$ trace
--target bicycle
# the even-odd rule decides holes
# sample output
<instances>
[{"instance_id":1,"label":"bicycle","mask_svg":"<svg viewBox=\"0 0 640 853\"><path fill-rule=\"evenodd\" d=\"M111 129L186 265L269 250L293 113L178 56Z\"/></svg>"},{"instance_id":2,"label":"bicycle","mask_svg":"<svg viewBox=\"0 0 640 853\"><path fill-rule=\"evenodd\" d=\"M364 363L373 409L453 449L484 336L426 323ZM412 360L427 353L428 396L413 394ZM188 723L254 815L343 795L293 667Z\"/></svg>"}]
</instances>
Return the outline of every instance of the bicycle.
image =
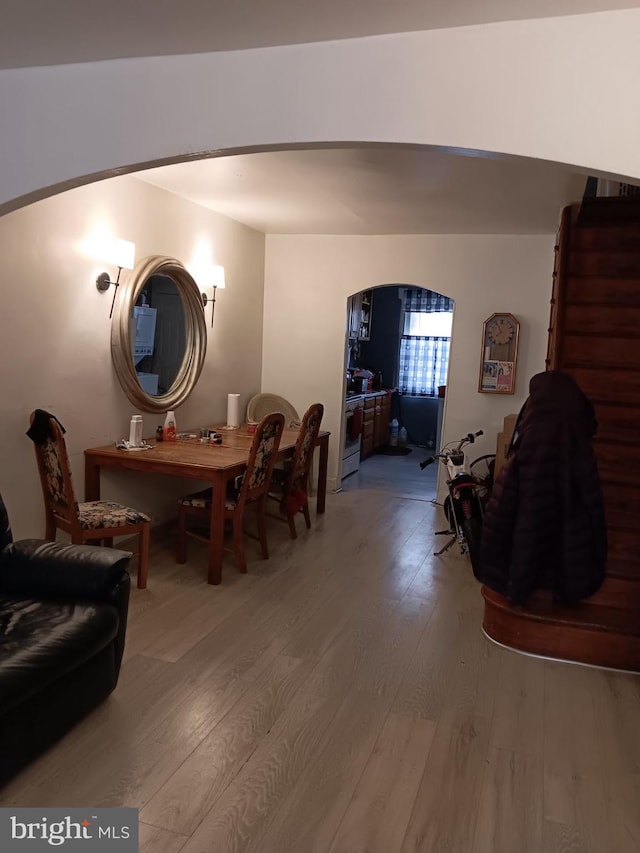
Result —
<instances>
[{"instance_id":1,"label":"bicycle","mask_svg":"<svg viewBox=\"0 0 640 853\"><path fill-rule=\"evenodd\" d=\"M444 502L443 509L449 525L448 529L437 531L435 535L449 535L450 539L440 550L433 553L438 557L458 542L462 556L468 554L473 566L479 547L484 510L490 496L493 483L493 468L496 454L483 454L468 465L464 447L475 442L476 438L484 434L481 429L475 433L469 433L460 440L451 442L443 446L438 454L429 457L419 465L422 470L439 459L445 467L448 475L447 484L449 493Z\"/></svg>"}]
</instances>

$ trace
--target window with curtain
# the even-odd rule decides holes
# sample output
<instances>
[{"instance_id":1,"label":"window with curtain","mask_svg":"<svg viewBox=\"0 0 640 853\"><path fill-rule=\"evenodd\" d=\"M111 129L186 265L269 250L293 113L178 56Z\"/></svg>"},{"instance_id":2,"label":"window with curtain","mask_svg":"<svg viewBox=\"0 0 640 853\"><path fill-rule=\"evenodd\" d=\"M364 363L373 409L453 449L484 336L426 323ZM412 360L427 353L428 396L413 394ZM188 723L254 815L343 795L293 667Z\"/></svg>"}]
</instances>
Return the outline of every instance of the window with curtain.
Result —
<instances>
[{"instance_id":1,"label":"window with curtain","mask_svg":"<svg viewBox=\"0 0 640 853\"><path fill-rule=\"evenodd\" d=\"M450 346L453 311L453 300L432 291L421 289L406 289L403 295L403 332L400 344L399 371L399 388L401 393L414 396L437 396L438 386L446 384Z\"/></svg>"}]
</instances>

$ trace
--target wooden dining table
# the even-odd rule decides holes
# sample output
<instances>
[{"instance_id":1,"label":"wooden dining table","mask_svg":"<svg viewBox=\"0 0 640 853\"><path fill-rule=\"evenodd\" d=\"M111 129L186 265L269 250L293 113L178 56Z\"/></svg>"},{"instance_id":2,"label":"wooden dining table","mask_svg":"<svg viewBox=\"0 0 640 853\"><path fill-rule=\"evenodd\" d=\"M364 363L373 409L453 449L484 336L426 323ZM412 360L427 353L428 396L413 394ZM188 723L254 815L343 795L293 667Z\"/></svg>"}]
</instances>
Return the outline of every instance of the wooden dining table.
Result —
<instances>
[{"instance_id":1,"label":"wooden dining table","mask_svg":"<svg viewBox=\"0 0 640 853\"><path fill-rule=\"evenodd\" d=\"M102 468L129 470L145 474L161 474L208 482L213 488L210 528L208 576L209 584L219 584L221 579L224 539L224 511L227 483L245 470L254 436L243 426L233 431L221 427L210 427L222 434L222 445L214 445L202 442L197 438L181 438L176 441L166 442L146 441L152 447L147 450L122 450L114 444L85 450L85 501L100 500L100 473ZM325 512L329 432L321 431L316 442L319 452L319 468L316 498L316 510L318 514ZM298 435L298 429L284 429L277 459L283 460L293 456Z\"/></svg>"}]
</instances>

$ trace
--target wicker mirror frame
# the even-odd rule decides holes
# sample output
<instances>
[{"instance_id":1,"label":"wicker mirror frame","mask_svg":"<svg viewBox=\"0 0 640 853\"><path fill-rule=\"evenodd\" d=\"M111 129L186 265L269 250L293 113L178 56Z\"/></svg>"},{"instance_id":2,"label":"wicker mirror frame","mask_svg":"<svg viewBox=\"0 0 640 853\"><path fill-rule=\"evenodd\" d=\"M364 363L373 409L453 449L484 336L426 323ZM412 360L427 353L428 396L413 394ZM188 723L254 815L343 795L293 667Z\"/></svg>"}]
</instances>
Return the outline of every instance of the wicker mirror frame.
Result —
<instances>
[{"instance_id":1,"label":"wicker mirror frame","mask_svg":"<svg viewBox=\"0 0 640 853\"><path fill-rule=\"evenodd\" d=\"M146 258L139 263L127 281L119 285L111 333L111 347L113 364L120 383L129 400L140 410L155 413L162 413L175 408L185 401L195 386L202 370L206 352L207 334L202 301L199 289L195 281L180 261L171 257L157 255ZM130 324L134 305L147 280L154 275L165 275L173 280L181 298L185 316L185 354L177 375L169 391L165 395L152 396L143 390L138 381L132 356Z\"/></svg>"}]
</instances>

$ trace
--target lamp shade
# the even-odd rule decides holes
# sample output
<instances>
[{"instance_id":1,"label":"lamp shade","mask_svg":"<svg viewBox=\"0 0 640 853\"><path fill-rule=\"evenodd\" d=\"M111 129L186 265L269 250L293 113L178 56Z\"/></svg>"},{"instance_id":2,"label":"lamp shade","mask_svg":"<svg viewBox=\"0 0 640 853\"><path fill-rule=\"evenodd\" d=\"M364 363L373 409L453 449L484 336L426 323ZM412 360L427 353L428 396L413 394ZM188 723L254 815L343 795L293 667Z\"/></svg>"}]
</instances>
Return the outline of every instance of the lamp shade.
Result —
<instances>
[{"instance_id":1,"label":"lamp shade","mask_svg":"<svg viewBox=\"0 0 640 853\"><path fill-rule=\"evenodd\" d=\"M209 284L211 286L223 289L225 288L225 274L224 267L220 265L213 265L211 268L211 278Z\"/></svg>"},{"instance_id":2,"label":"lamp shade","mask_svg":"<svg viewBox=\"0 0 640 853\"><path fill-rule=\"evenodd\" d=\"M225 276L224 267L220 265L204 264L200 265L193 265L188 269L201 287L225 288Z\"/></svg>"},{"instance_id":3,"label":"lamp shade","mask_svg":"<svg viewBox=\"0 0 640 853\"><path fill-rule=\"evenodd\" d=\"M110 256L108 260L114 265L121 268L131 270L134 268L135 256L135 243L122 239L118 238L113 240L110 250Z\"/></svg>"}]
</instances>

